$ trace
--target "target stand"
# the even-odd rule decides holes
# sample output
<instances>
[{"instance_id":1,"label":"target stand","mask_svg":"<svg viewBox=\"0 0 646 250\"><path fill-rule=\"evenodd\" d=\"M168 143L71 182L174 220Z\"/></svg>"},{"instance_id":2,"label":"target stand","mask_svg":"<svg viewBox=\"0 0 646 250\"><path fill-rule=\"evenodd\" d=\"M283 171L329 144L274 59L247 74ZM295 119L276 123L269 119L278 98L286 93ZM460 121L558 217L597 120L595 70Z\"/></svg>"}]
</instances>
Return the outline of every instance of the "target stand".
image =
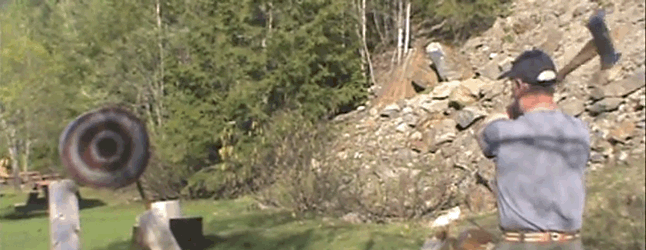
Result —
<instances>
[{"instance_id":1,"label":"target stand","mask_svg":"<svg viewBox=\"0 0 646 250\"><path fill-rule=\"evenodd\" d=\"M118 107L105 107L82 114L67 125L61 135L58 146L60 159L70 179L51 182L49 190L50 243L53 250L80 250L80 233L79 202L76 194L78 190L77 184L97 189L117 189L136 183L143 196L143 191L138 180L147 167L150 156L149 137L144 124L133 114L124 108ZM133 247L140 249L159 250L178 250L183 249L202 239L202 217L182 217L178 200L151 203L145 201L146 211L138 217L133 230Z\"/></svg>"}]
</instances>

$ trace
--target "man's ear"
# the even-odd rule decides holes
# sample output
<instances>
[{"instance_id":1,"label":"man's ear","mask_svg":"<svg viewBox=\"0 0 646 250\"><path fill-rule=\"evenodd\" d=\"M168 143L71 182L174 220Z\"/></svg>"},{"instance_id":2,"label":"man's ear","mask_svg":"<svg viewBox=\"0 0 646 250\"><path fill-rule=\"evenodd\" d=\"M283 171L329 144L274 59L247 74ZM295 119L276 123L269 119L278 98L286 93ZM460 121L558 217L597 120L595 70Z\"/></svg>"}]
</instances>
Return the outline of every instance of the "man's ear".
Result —
<instances>
[{"instance_id":1,"label":"man's ear","mask_svg":"<svg viewBox=\"0 0 646 250\"><path fill-rule=\"evenodd\" d=\"M518 88L522 94L522 92L526 92L530 87L529 84L522 81L523 80L518 79L516 83L518 84Z\"/></svg>"}]
</instances>

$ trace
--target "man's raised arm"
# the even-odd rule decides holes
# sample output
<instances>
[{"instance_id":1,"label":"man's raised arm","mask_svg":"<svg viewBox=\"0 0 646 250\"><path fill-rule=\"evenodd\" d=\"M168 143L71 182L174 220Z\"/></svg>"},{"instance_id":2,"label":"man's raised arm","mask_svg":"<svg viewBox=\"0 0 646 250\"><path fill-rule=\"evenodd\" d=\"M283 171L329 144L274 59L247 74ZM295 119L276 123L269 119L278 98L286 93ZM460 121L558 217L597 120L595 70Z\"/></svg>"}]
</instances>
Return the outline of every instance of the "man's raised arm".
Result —
<instances>
[{"instance_id":1,"label":"man's raised arm","mask_svg":"<svg viewBox=\"0 0 646 250\"><path fill-rule=\"evenodd\" d=\"M489 158L493 158L496 154L496 150L500 136L500 130L495 126L489 126L495 121L501 120L505 120L510 119L508 115L504 113L500 113L498 114L493 114L487 117L480 127L476 133L476 139L485 157Z\"/></svg>"}]
</instances>

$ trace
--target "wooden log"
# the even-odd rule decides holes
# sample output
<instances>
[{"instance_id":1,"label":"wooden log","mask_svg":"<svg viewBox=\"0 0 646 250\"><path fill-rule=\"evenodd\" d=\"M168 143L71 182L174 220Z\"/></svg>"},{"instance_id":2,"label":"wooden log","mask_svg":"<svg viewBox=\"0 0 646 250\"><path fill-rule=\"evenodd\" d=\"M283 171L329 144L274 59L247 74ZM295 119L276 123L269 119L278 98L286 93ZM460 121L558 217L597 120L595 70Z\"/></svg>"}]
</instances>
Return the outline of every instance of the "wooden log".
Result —
<instances>
[{"instance_id":1,"label":"wooden log","mask_svg":"<svg viewBox=\"0 0 646 250\"><path fill-rule=\"evenodd\" d=\"M74 181L66 179L67 180L55 181L50 184L49 193L50 241L51 245L50 249L55 250L76 250L80 249L80 229L79 206L76 194L77 192L77 187Z\"/></svg>"},{"instance_id":2,"label":"wooden log","mask_svg":"<svg viewBox=\"0 0 646 250\"><path fill-rule=\"evenodd\" d=\"M139 217L139 225L132 230L136 233L134 236L137 247L152 250L182 250L170 230L169 221L164 219L156 213L151 210L148 210Z\"/></svg>"},{"instance_id":3,"label":"wooden log","mask_svg":"<svg viewBox=\"0 0 646 250\"><path fill-rule=\"evenodd\" d=\"M165 221L169 221L170 219L177 218L181 218L182 216L181 211L180 204L179 200L171 200L169 201L165 201L155 202L150 205L150 210L160 216L160 218L164 219Z\"/></svg>"}]
</instances>

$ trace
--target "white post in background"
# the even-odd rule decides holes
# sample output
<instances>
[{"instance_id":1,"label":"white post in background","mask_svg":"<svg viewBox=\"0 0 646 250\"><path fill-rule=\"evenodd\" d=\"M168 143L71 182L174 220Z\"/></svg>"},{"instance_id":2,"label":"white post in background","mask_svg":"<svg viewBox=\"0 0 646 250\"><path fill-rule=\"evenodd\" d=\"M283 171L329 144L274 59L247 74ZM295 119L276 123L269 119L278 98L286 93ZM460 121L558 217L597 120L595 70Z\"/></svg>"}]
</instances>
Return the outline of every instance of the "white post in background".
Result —
<instances>
[{"instance_id":1,"label":"white post in background","mask_svg":"<svg viewBox=\"0 0 646 250\"><path fill-rule=\"evenodd\" d=\"M137 228L135 230L135 239L137 246L152 250L181 250L180 246L173 234L171 230L169 220L176 218L182 218L179 200L152 202L150 209L141 215L139 216Z\"/></svg>"},{"instance_id":2,"label":"white post in background","mask_svg":"<svg viewBox=\"0 0 646 250\"><path fill-rule=\"evenodd\" d=\"M182 216L181 211L180 204L179 200L171 200L167 201L154 202L151 205L150 211L151 210L157 215L161 217L165 221L169 221L170 219L181 218Z\"/></svg>"},{"instance_id":3,"label":"white post in background","mask_svg":"<svg viewBox=\"0 0 646 250\"><path fill-rule=\"evenodd\" d=\"M80 229L79 206L78 200L76 195L77 191L77 187L74 181L67 179L53 182L48 187L49 197L50 238L50 249L55 250L80 250Z\"/></svg>"}]
</instances>

